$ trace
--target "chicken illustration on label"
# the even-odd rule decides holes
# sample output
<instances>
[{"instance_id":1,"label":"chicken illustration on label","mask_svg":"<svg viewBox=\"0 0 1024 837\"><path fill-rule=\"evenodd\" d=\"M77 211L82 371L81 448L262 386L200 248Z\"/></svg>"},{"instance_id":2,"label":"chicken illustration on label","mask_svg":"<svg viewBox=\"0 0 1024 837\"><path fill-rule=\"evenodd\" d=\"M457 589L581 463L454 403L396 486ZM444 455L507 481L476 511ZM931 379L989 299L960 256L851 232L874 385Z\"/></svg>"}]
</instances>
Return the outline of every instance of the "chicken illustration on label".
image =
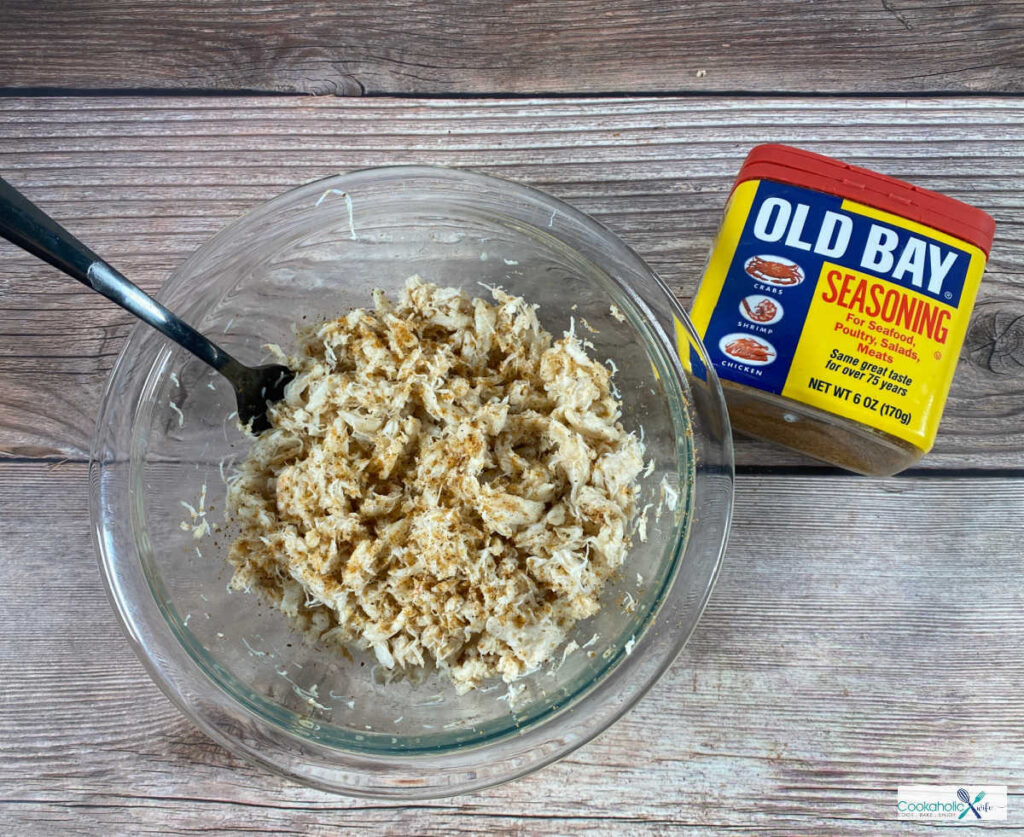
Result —
<instances>
[{"instance_id":1,"label":"chicken illustration on label","mask_svg":"<svg viewBox=\"0 0 1024 837\"><path fill-rule=\"evenodd\" d=\"M753 366L765 366L772 363L777 354L773 345L765 340L742 333L732 333L722 338L719 342L719 347L722 353L734 360Z\"/></svg>"}]
</instances>

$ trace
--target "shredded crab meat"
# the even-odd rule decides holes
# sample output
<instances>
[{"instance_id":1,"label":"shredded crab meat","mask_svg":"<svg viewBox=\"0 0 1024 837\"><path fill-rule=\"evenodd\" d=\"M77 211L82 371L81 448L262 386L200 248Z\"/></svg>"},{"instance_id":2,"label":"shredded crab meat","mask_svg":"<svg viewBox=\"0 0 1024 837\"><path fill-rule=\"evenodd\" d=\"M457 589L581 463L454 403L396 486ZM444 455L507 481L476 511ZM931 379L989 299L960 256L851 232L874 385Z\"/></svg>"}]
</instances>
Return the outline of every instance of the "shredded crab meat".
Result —
<instances>
[{"instance_id":1,"label":"shredded crab meat","mask_svg":"<svg viewBox=\"0 0 1024 837\"><path fill-rule=\"evenodd\" d=\"M300 351L294 358L274 350L297 374L270 413L272 428L253 441L249 454L229 483L228 514L240 531L230 548L234 588L262 593L310 636L331 645L369 649L388 670L433 666L447 674L460 694L497 675L510 683L551 659L577 621L597 613L602 585L625 560L643 460L643 444L620 424L620 404L610 393L610 370L590 357L574 335L557 341L540 326L533 306L495 287L492 302L410 278L397 304L375 291L375 305L299 333Z\"/></svg>"}]
</instances>

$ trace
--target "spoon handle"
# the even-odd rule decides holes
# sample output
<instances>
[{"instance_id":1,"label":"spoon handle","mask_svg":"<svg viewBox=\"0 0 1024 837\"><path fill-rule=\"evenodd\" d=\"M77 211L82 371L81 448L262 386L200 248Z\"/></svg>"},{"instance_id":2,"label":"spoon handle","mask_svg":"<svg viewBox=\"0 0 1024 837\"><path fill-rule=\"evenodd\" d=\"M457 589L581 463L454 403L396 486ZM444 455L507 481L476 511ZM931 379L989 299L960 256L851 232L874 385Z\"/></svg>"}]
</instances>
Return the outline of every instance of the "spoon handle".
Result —
<instances>
[{"instance_id":1,"label":"spoon handle","mask_svg":"<svg viewBox=\"0 0 1024 837\"><path fill-rule=\"evenodd\" d=\"M129 311L230 379L234 382L249 371L226 352L198 332L127 279L0 177L0 236L48 263Z\"/></svg>"}]
</instances>

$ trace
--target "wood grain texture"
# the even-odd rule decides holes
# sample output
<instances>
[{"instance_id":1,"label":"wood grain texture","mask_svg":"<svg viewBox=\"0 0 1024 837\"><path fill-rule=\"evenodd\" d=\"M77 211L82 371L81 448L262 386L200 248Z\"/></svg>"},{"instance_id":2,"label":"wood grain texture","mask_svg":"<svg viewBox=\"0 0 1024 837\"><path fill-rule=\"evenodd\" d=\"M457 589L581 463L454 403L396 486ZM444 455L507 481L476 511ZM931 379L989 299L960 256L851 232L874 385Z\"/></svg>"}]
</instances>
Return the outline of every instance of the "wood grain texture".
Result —
<instances>
[{"instance_id":1,"label":"wood grain texture","mask_svg":"<svg viewBox=\"0 0 1024 837\"><path fill-rule=\"evenodd\" d=\"M966 4L953 0L827 0L811 4L776 0L738 6L726 0L625 0L611 4L590 0L529 0L525 2L460 3L441 0L362 0L331 4L310 0L202 0L130 0L113 4L98 0L81 0L69 6L56 0L6 0L0 11L0 86L114 90L129 88L248 90L347 95L394 94L621 92L802 92L1021 91L1024 87L1024 50L1020 36L1024 5L1018 0L1001 0Z\"/></svg>"},{"instance_id":2,"label":"wood grain texture","mask_svg":"<svg viewBox=\"0 0 1024 837\"><path fill-rule=\"evenodd\" d=\"M748 148L761 141L784 141L880 170L973 203L995 215L1000 228L935 450L920 465L931 468L1024 467L1024 127L1024 106L1017 100L639 99L596 101L376 101L274 97L239 99L0 99L0 171L142 286L153 292L184 257L238 214L292 186L339 171L393 163L425 163L469 167L540 187L592 214L636 248L688 306L733 178ZM104 381L130 324L126 314L35 260L0 241L0 452L9 456L85 456ZM737 461L753 465L810 465L810 460L759 443L740 441Z\"/></svg>"},{"instance_id":3,"label":"wood grain texture","mask_svg":"<svg viewBox=\"0 0 1024 837\"><path fill-rule=\"evenodd\" d=\"M1010 786L1010 827L1019 827L1024 784L1024 598L1020 583L1020 544L1024 537L1024 482L993 478L949 479L906 477L872 481L853 477L741 478L728 557L709 607L687 649L664 678L624 720L562 762L507 786L453 799L407 806L350 800L296 786L235 759L194 729L150 683L117 627L100 582L88 534L85 467L76 464L4 463L0 465L0 541L6 575L0 598L0 829L9 834L223 832L234 828L278 834L327 834L364 829L393 833L637 834L714 827L793 834L893 833L897 784L981 781Z\"/></svg>"}]
</instances>

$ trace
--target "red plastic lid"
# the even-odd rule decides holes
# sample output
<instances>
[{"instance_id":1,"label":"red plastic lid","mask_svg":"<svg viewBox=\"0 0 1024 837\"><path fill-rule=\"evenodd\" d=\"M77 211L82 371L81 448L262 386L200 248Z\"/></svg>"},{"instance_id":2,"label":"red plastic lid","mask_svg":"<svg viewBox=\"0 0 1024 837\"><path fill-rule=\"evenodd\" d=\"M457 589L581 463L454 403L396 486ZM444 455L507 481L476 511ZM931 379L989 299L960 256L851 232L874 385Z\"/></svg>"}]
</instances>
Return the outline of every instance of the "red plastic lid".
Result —
<instances>
[{"instance_id":1,"label":"red plastic lid","mask_svg":"<svg viewBox=\"0 0 1024 837\"><path fill-rule=\"evenodd\" d=\"M995 220L983 211L957 200L872 171L804 150L779 144L758 145L750 151L732 188L745 181L757 179L767 179L831 194L909 219L953 236L976 246L988 256L995 231Z\"/></svg>"}]
</instances>

